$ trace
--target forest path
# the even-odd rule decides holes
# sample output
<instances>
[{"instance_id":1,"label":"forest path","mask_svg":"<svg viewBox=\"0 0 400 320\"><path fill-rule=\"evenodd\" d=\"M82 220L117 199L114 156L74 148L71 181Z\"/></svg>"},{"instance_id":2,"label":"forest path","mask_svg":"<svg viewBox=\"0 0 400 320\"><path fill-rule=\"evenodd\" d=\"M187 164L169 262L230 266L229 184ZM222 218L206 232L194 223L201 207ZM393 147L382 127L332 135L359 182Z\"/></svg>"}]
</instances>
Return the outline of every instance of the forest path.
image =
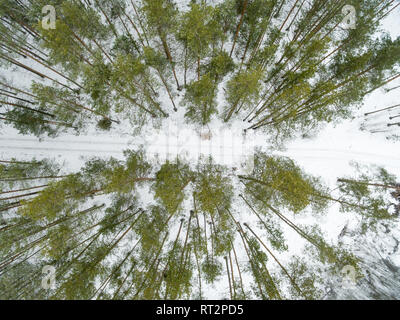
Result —
<instances>
[{"instance_id":1,"label":"forest path","mask_svg":"<svg viewBox=\"0 0 400 320\"><path fill-rule=\"evenodd\" d=\"M21 158L22 154L27 159L34 156L39 158L46 157L57 157L68 158L72 156L76 158L77 154L86 157L91 157L95 156L104 157L114 156L119 158L123 156L123 151L129 149L136 149L141 145L136 140L130 136L126 137L113 137L98 135L77 137L79 136L64 136L57 138L45 138L40 140L33 137L23 137L16 135L5 137L0 137L0 157L6 159L14 157ZM329 166L334 166L338 162L348 162L352 160L364 163L384 163L399 170L400 172L400 152L393 152L366 152L364 148L350 148L347 144L339 147L337 145L327 146L323 149L319 143L309 144L305 142L304 146L288 146L287 150L273 152L274 154L288 156L303 163L312 165L319 163ZM156 150L165 151L165 145L160 141L151 141L146 147L151 150ZM174 142L170 142L171 155L179 148ZM232 147L228 145L223 148L226 152L231 152ZM192 147L196 146L189 144L184 147Z\"/></svg>"}]
</instances>

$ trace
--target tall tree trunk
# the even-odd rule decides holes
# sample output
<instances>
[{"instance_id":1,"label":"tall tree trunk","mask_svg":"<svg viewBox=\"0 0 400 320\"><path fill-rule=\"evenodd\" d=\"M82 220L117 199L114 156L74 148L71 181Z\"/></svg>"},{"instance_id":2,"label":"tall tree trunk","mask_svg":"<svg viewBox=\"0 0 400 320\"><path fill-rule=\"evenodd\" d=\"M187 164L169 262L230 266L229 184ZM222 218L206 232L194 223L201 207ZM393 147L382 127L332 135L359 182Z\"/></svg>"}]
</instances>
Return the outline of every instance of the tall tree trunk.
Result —
<instances>
[{"instance_id":1,"label":"tall tree trunk","mask_svg":"<svg viewBox=\"0 0 400 320\"><path fill-rule=\"evenodd\" d=\"M230 53L230 57L232 57L232 54L234 50L236 43L239 32L243 21L244 15L245 14L248 2L248 0L244 0L244 2L243 6L239 23L236 29L236 31L234 37L233 44Z\"/></svg>"},{"instance_id":2,"label":"tall tree trunk","mask_svg":"<svg viewBox=\"0 0 400 320\"><path fill-rule=\"evenodd\" d=\"M291 8L289 12L284 21L279 29L279 32L281 32L284 26L288 20L290 16L294 10L299 0L296 0L294 4ZM283 0L282 2L284 2Z\"/></svg>"},{"instance_id":3,"label":"tall tree trunk","mask_svg":"<svg viewBox=\"0 0 400 320\"><path fill-rule=\"evenodd\" d=\"M228 265L228 260L226 256L224 257L226 266L226 271L228 279L229 284L230 300L233 300L233 296L232 289L231 279Z\"/></svg>"},{"instance_id":4,"label":"tall tree trunk","mask_svg":"<svg viewBox=\"0 0 400 320\"><path fill-rule=\"evenodd\" d=\"M395 189L399 188L398 187L393 185L379 184L375 183L371 183L363 181L360 181L348 179L337 179L338 182L345 183L352 183L365 185L379 187Z\"/></svg>"},{"instance_id":5,"label":"tall tree trunk","mask_svg":"<svg viewBox=\"0 0 400 320\"><path fill-rule=\"evenodd\" d=\"M16 107L21 108L34 112L49 116L50 117L54 118L55 116L56 115L52 114L39 110L34 109L23 105L11 103L10 102L2 101L0 99L0 104L5 104Z\"/></svg>"},{"instance_id":6,"label":"tall tree trunk","mask_svg":"<svg viewBox=\"0 0 400 320\"><path fill-rule=\"evenodd\" d=\"M279 261L271 251L258 236L250 227L247 223L244 223L244 224L251 232L273 258L278 264L281 268L282 270L287 276L292 284L299 293L299 294L303 295L302 291L286 269Z\"/></svg>"},{"instance_id":7,"label":"tall tree trunk","mask_svg":"<svg viewBox=\"0 0 400 320\"><path fill-rule=\"evenodd\" d=\"M366 113L364 114L365 116L377 113L383 111L389 110L395 108L400 107L400 104L398 104L396 105L382 109L371 112Z\"/></svg>"}]
</instances>

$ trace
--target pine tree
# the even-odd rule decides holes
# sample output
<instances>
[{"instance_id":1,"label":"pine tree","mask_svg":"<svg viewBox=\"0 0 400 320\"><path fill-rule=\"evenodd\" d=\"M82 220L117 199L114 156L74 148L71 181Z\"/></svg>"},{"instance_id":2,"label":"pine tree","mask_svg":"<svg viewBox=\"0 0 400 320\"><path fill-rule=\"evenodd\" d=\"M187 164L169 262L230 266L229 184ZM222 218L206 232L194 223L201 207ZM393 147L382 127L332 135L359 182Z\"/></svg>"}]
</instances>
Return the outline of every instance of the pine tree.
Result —
<instances>
[{"instance_id":1,"label":"pine tree","mask_svg":"<svg viewBox=\"0 0 400 320\"><path fill-rule=\"evenodd\" d=\"M382 226L389 230L397 220L400 208L400 188L396 177L383 168L367 169L357 165L352 175L338 178L338 189L330 190L320 178L306 173L293 160L256 151L253 171L235 176L235 170L219 164L212 157L199 159L196 164L177 159L173 161L149 161L145 146L124 152L123 158L92 157L73 171L51 159L0 159L0 296L4 299L180 299L207 298L209 285L222 285L229 299L320 299L325 297L322 289L346 266L352 266L359 275L365 267L356 250L342 241L327 240L317 218L326 214L331 203L347 214L356 214L362 228L355 230L355 236L377 231ZM77 135L100 130L111 132L123 121L120 130L125 130L128 123L134 134L147 134L152 128L163 129L171 110L178 111L180 105L189 126L207 126L217 115L228 124L238 118L249 123L249 129L264 131L266 139L279 146L289 139L317 130L323 125L352 117L367 95L399 78L400 41L380 30L382 21L400 5L392 0L348 1L357 12L357 29L343 29L343 1L259 0L188 1L179 4L171 0L67 0L3 1L0 5L0 66L6 76L0 78L1 128L11 126L21 134L52 137L73 133ZM41 285L42 269L47 264L57 269L56 289L46 290ZM56 29L46 29L41 23L45 4L56 7ZM391 114L384 124L388 132L398 128L397 114ZM383 116L387 110L397 112L395 105L367 113L367 117ZM287 232L292 232L302 252L293 253Z\"/></svg>"},{"instance_id":2,"label":"pine tree","mask_svg":"<svg viewBox=\"0 0 400 320\"><path fill-rule=\"evenodd\" d=\"M370 229L375 230L380 221L391 220L396 219L396 209L398 204L397 195L399 190L398 183L395 176L390 173L382 167L373 167L371 168L363 167L354 162L355 173L357 173L357 178L342 178L338 179L338 183L340 195L339 200L332 200L339 204L341 211L348 212L355 212L361 216L361 228L363 232Z\"/></svg>"},{"instance_id":3,"label":"pine tree","mask_svg":"<svg viewBox=\"0 0 400 320\"><path fill-rule=\"evenodd\" d=\"M175 163L166 162L159 170L156 175L156 182L153 186L155 194L155 197L160 199L163 204L169 212L174 213L177 211L180 211L182 202L185 198L185 189L193 179L193 176L187 164L181 163L178 159Z\"/></svg>"}]
</instances>

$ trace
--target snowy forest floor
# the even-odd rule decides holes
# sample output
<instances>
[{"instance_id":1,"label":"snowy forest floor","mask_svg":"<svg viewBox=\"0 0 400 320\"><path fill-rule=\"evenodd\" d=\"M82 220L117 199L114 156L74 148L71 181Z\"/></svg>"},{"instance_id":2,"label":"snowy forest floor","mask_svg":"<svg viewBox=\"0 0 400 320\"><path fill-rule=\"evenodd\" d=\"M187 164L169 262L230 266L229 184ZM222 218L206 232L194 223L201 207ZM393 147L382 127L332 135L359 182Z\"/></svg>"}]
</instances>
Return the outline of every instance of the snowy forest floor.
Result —
<instances>
[{"instance_id":1,"label":"snowy forest floor","mask_svg":"<svg viewBox=\"0 0 400 320\"><path fill-rule=\"evenodd\" d=\"M177 156L184 157L191 161L195 160L200 153L211 155L217 163L239 168L242 162L250 156L255 146L269 151L274 154L288 156L300 165L307 173L322 177L329 187L334 188L337 177L351 173L350 161L355 161L361 164L382 166L396 175L400 175L400 141L386 140L386 133L370 133L368 130L385 129L385 121L390 116L397 115L398 111L381 113L380 118L374 117L373 121L364 116L365 112L373 111L399 103L400 89L386 93L382 88L368 96L363 106L355 115L354 120L348 120L336 125L325 126L318 134L306 138L294 140L287 144L284 149L270 150L262 134L251 134L243 135L244 123L239 120L232 122L229 127L222 125L220 120L214 119L208 127L211 133L211 140L202 140L196 128L184 125L182 109L176 113L170 112L170 118L164 121L160 129L154 129L150 126L146 127L140 135L134 135L128 124L117 127L106 133L89 127L86 132L78 136L70 134L63 134L56 138L37 138L18 134L16 130L4 127L0 129L0 159L10 159L14 157L21 160L52 158L63 164L66 172L78 170L86 160L94 156L106 159L110 157L123 159L123 150L136 149L142 144L150 156L173 159ZM378 274L362 283L363 294L334 288L329 298L372 298L374 294L366 292L373 286L377 286L376 282L381 271L382 276L399 279L400 261L400 251L398 247L400 231L392 227L392 232L384 239L374 239L366 235L364 244L358 251ZM347 224L349 229L356 226L358 221L339 212L338 207L335 205L330 208L330 212L318 221L328 240L337 241L340 233ZM400 35L400 10L396 10L384 23L384 27L394 38ZM6 77L24 85L28 84L23 71L9 71ZM209 293L208 298L220 298L226 295L226 288L217 285ZM353 239L350 231L345 238L346 243L359 243L361 239ZM400 299L400 289L386 296ZM394 87L400 85L400 81L396 81L389 86ZM367 130L360 130L363 123L367 123ZM370 250L372 246L376 246L377 252ZM162 104L169 105L167 100Z\"/></svg>"}]
</instances>

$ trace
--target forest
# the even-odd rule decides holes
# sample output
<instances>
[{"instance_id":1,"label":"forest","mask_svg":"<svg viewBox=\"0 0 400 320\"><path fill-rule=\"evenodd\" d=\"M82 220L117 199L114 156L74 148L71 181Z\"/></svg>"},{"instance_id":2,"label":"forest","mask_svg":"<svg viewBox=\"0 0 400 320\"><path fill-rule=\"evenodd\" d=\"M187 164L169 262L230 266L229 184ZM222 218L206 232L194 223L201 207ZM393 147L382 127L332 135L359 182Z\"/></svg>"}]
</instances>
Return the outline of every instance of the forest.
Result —
<instances>
[{"instance_id":1,"label":"forest","mask_svg":"<svg viewBox=\"0 0 400 320\"><path fill-rule=\"evenodd\" d=\"M311 300L332 299L349 285L362 286L365 296L350 295L346 298L399 299L400 268L382 257L369 259L359 252L364 239L395 239L399 225L400 203L400 172L392 172L383 166L352 162L352 173L335 172L335 185L307 171L293 159L273 153L298 138L319 133L324 126L354 119L368 96L377 91L397 92L400 76L400 37L395 38L381 27L386 18L399 13L400 1L392 0L0 0L0 136L6 140L10 133L40 141L71 136L83 142L92 133L117 139L122 131L133 138L138 147L126 148L121 156L105 154L77 159L73 166L60 158L43 156L38 151L28 158L23 151L18 158L0 148L0 299L53 300L151 300L204 299ZM247 155L247 166L230 166L211 155L200 156L194 161L178 155L161 159L153 157L145 138L155 131L168 134L168 123L172 118L180 128L190 128L205 140L212 140L220 128L232 129L232 135L256 135L263 140ZM394 144L400 141L400 105L380 106L363 115L367 124L361 130L382 135ZM344 228L335 240L327 234L323 223L332 214L332 210L357 222L351 231ZM368 122L385 117L380 127L368 127ZM376 280L384 287L368 288ZM346 237L361 245L356 248ZM382 275L371 278L380 269Z\"/></svg>"}]
</instances>

